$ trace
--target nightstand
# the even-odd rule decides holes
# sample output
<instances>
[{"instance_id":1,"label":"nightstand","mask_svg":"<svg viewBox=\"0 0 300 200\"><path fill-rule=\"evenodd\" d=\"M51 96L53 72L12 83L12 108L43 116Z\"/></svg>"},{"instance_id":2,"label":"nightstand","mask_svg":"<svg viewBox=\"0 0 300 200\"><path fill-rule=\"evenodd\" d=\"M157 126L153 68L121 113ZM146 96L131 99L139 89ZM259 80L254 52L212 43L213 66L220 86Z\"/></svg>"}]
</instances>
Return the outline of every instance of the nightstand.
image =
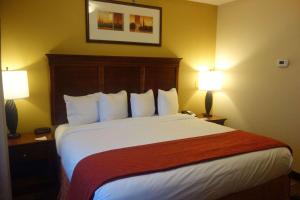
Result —
<instances>
[{"instance_id":1,"label":"nightstand","mask_svg":"<svg viewBox=\"0 0 300 200\"><path fill-rule=\"evenodd\" d=\"M220 125L224 125L224 124L227 119L223 117L214 116L210 117L204 117L203 114L198 114L197 117L200 118L206 118L205 120L209 122L212 122Z\"/></svg>"},{"instance_id":2,"label":"nightstand","mask_svg":"<svg viewBox=\"0 0 300 200\"><path fill-rule=\"evenodd\" d=\"M8 139L9 150L9 154L11 174L12 185L13 199L55 199L57 188L58 183L57 168L57 164L56 147L54 138L53 134L49 133L49 134L36 135L33 133L25 133L27 134L22 134L20 138L16 139ZM35 138L38 137L42 137L47 136L47 140L41 141L36 141Z\"/></svg>"}]
</instances>

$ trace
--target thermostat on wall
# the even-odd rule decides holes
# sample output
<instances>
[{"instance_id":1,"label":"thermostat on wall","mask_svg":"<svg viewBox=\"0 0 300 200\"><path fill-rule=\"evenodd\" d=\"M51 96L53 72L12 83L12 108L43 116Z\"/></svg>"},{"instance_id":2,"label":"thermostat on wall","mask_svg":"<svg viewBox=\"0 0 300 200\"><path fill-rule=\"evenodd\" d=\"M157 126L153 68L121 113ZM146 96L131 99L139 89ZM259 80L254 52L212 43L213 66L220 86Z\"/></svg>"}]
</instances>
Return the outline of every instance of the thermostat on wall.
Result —
<instances>
[{"instance_id":1,"label":"thermostat on wall","mask_svg":"<svg viewBox=\"0 0 300 200\"><path fill-rule=\"evenodd\" d=\"M285 59L278 59L277 62L277 66L280 68L287 68L289 65L289 60Z\"/></svg>"}]
</instances>

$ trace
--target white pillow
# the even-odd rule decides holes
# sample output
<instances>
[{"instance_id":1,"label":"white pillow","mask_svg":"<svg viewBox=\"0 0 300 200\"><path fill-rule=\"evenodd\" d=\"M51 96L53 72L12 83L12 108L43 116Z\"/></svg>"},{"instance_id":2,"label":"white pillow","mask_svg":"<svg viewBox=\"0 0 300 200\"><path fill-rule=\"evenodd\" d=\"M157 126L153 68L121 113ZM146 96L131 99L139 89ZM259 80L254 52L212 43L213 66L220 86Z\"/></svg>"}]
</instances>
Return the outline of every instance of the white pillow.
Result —
<instances>
[{"instance_id":1,"label":"white pillow","mask_svg":"<svg viewBox=\"0 0 300 200\"><path fill-rule=\"evenodd\" d=\"M158 98L157 102L158 106L158 113L160 116L167 115L177 114L179 109L178 98L177 92L175 88L172 89L168 91L158 90Z\"/></svg>"},{"instance_id":2,"label":"white pillow","mask_svg":"<svg viewBox=\"0 0 300 200\"><path fill-rule=\"evenodd\" d=\"M153 91L151 90L149 90L145 93L141 94L131 93L130 95L130 99L131 107L132 117L136 117L153 116L155 113L155 105Z\"/></svg>"},{"instance_id":3,"label":"white pillow","mask_svg":"<svg viewBox=\"0 0 300 200\"><path fill-rule=\"evenodd\" d=\"M127 96L127 92L123 90L123 91L120 92L115 94L107 94L101 93L100 96L99 104L100 114L100 121L106 121L118 119L123 119L128 117L128 109Z\"/></svg>"},{"instance_id":4,"label":"white pillow","mask_svg":"<svg viewBox=\"0 0 300 200\"><path fill-rule=\"evenodd\" d=\"M64 94L64 99L66 104L67 116L68 121L70 125L79 125L93 123L98 122L100 118L99 117L98 107L99 93L89 95L76 97L65 95Z\"/></svg>"}]
</instances>

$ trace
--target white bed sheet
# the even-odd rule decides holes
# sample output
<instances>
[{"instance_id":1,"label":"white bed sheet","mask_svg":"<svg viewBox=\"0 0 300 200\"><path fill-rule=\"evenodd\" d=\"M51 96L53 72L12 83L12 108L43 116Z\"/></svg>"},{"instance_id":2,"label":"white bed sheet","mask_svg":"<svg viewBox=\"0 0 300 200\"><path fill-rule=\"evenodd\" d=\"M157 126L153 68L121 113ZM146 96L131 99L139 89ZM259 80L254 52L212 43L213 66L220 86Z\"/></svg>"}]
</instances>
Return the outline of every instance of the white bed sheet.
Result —
<instances>
[{"instance_id":1,"label":"white bed sheet","mask_svg":"<svg viewBox=\"0 0 300 200\"><path fill-rule=\"evenodd\" d=\"M244 190L266 182L289 172L292 162L292 156L287 148L276 148L268 150L250 153L188 166L164 172L155 173L126 178L114 181L106 184L101 187L95 192L94 199L117 200L151 200L155 199L172 200L186 199L195 200L217 199L232 193ZM127 147L199 136L207 135L224 132L232 131L233 129L204 121L187 115L178 114L170 116L160 117L131 118L125 119L72 127L68 125L62 125L58 127L55 133L58 151L64 168L70 181L74 168L79 161L85 157L98 152Z\"/></svg>"}]
</instances>

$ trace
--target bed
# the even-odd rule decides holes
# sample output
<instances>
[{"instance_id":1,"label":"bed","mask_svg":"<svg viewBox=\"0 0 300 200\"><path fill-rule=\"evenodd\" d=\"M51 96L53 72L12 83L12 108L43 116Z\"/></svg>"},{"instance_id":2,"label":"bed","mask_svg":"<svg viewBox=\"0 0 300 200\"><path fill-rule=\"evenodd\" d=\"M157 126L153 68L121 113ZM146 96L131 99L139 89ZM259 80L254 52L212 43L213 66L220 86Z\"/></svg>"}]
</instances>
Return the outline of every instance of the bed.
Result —
<instances>
[{"instance_id":1,"label":"bed","mask_svg":"<svg viewBox=\"0 0 300 200\"><path fill-rule=\"evenodd\" d=\"M48 54L50 68L52 124L59 125L55 132L58 153L62 164L62 177L67 181L61 186L66 186L71 179L74 169L78 162L89 155L100 152L128 147L209 135L233 131L231 128L214 124L186 115L179 114L163 117L157 116L141 118L130 118L78 126L71 126L67 125L65 105L62 96L65 94L77 96L102 91L106 93L113 93L124 89L128 92L142 93L152 88L157 97L157 89L168 90L172 88L177 88L179 64L181 59L175 58L155 58L70 55L60 55ZM249 153L186 166L170 170L119 179L105 184L96 190L93 198L110 200L125 199L232 199L289 199L289 182L288 175L292 161L292 155L287 148L282 147ZM65 198L66 189L61 191L61 199Z\"/></svg>"}]
</instances>

